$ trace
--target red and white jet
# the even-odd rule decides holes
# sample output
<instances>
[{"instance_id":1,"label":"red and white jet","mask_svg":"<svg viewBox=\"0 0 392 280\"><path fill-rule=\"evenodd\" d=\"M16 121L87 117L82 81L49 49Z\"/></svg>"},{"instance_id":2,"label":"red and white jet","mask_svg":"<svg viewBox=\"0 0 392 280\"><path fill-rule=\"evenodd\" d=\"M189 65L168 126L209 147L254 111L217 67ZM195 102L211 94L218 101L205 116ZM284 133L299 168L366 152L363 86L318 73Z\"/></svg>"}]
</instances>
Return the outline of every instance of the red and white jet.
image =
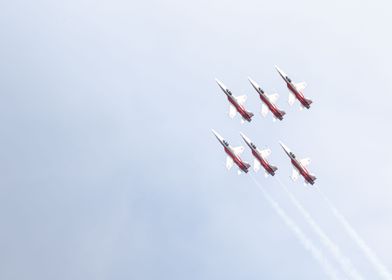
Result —
<instances>
[{"instance_id":1,"label":"red and white jet","mask_svg":"<svg viewBox=\"0 0 392 280\"><path fill-rule=\"evenodd\" d=\"M254 114L246 110L243 105L246 101L248 96L244 95L243 95L235 97L232 93L223 83L216 79L216 81L219 86L226 95L230 103L229 114L229 118L234 118L237 112L243 117L242 122L246 121L250 122Z\"/></svg>"},{"instance_id":2,"label":"red and white jet","mask_svg":"<svg viewBox=\"0 0 392 280\"><path fill-rule=\"evenodd\" d=\"M240 133L243 139L249 147L251 150L254 157L255 157L254 162L254 171L257 172L260 168L260 164L265 170L265 177L268 177L269 174L273 176L274 176L276 171L278 168L268 163L267 158L271 153L270 149L259 150L252 142L249 138L242 133Z\"/></svg>"},{"instance_id":3,"label":"red and white jet","mask_svg":"<svg viewBox=\"0 0 392 280\"><path fill-rule=\"evenodd\" d=\"M222 145L224 148L224 150L228 156L227 157L226 163L226 167L229 171L232 167L234 162L240 169L239 171L238 169L238 174L241 174L241 171L247 173L249 168L250 168L250 164L249 164L241 159L240 156L243 153L244 149L242 146L236 147L231 147L228 142L224 140L222 136L219 135L216 131L212 129L212 131L218 140Z\"/></svg>"},{"instance_id":4,"label":"red and white jet","mask_svg":"<svg viewBox=\"0 0 392 280\"><path fill-rule=\"evenodd\" d=\"M305 183L309 183L309 184L313 185L316 179L317 178L306 169L306 168L310 163L310 159L308 158L297 160L295 154L291 152L287 146L285 146L281 141L280 144L286 153L289 157L294 168L293 169L291 179L294 181L296 181L300 175L305 179Z\"/></svg>"},{"instance_id":5,"label":"red and white jet","mask_svg":"<svg viewBox=\"0 0 392 280\"><path fill-rule=\"evenodd\" d=\"M312 100L306 98L303 94L303 92L306 86L306 82L296 83L292 82L292 80L277 66L275 66L278 72L283 79L286 83L289 90L290 90L288 102L292 106L296 99L299 101L302 106L300 107L301 109L304 107L308 109L309 109L311 104L312 104Z\"/></svg>"},{"instance_id":6,"label":"red and white jet","mask_svg":"<svg viewBox=\"0 0 392 280\"><path fill-rule=\"evenodd\" d=\"M276 105L275 104L279 97L277 93L269 95L266 94L261 88L258 84L249 77L248 78L248 79L252 85L255 90L259 93L260 99L261 99L263 103L262 104L261 113L263 117L267 117L266 116L270 110L273 115L275 120L276 118L283 121L283 117L286 113L283 111L278 109Z\"/></svg>"}]
</instances>

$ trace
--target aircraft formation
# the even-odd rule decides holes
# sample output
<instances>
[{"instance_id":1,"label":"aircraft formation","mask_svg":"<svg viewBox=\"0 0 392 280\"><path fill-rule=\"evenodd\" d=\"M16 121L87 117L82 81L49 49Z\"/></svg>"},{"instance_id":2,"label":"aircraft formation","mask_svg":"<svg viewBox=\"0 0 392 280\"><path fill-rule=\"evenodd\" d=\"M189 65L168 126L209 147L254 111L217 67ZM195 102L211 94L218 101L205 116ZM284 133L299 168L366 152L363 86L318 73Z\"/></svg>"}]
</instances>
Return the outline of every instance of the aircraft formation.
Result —
<instances>
[{"instance_id":1,"label":"aircraft formation","mask_svg":"<svg viewBox=\"0 0 392 280\"><path fill-rule=\"evenodd\" d=\"M262 103L261 108L261 116L266 117L269 111L272 113L274 121L278 119L282 121L286 113L277 106L277 101L279 97L278 93L270 94L265 93L261 87L253 79L247 78L258 94ZM251 165L240 158L244 150L243 146L233 147L220 135L215 130L211 130L222 145L227 156L226 163L226 167L229 171L235 163L239 169L237 174L248 173ZM274 176L278 168L268 162L267 158L271 153L271 149L259 149L245 134L240 133L242 138L251 151L254 158L253 168L255 172L259 171L262 166L267 178L269 175ZM234 118L238 112L241 117L242 123L251 121L254 114L246 109L244 105L247 99L247 95L236 96L220 81L216 79L217 84L227 97L230 104L229 111L229 117ZM295 154L284 144L280 142L282 148L289 158L293 167L291 178L295 182L301 175L306 184L314 184L317 177L310 173L307 167L310 163L310 158L297 159ZM286 84L289 91L288 103L292 106L296 100L299 102L301 111L304 108L309 109L313 101L305 97L303 92L306 86L306 82L294 83L279 67L274 66Z\"/></svg>"}]
</instances>

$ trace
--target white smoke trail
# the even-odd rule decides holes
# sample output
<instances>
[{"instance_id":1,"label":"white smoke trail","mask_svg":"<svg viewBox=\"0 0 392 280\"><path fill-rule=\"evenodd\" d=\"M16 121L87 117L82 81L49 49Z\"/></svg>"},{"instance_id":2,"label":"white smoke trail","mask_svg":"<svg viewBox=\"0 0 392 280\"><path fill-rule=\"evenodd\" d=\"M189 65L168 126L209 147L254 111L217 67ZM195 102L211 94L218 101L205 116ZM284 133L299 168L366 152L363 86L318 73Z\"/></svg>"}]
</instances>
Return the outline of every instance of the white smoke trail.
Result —
<instances>
[{"instance_id":1,"label":"white smoke trail","mask_svg":"<svg viewBox=\"0 0 392 280\"><path fill-rule=\"evenodd\" d=\"M349 223L346 219L329 200L324 193L319 190L320 193L323 197L325 201L326 201L332 212L341 224L351 238L358 246L361 249L368 260L373 266L381 278L388 280L392 280L392 274L388 270L382 263L375 254Z\"/></svg>"},{"instance_id":2,"label":"white smoke trail","mask_svg":"<svg viewBox=\"0 0 392 280\"><path fill-rule=\"evenodd\" d=\"M344 272L352 279L360 280L364 279L360 274L353 266L351 262L348 258L343 255L340 249L324 232L311 216L309 213L296 198L280 180L276 178L279 183L283 188L288 195L291 201L294 205L300 212L306 221L312 229L318 236L320 240L329 251L339 264Z\"/></svg>"},{"instance_id":3,"label":"white smoke trail","mask_svg":"<svg viewBox=\"0 0 392 280\"><path fill-rule=\"evenodd\" d=\"M257 184L259 188L262 192L265 198L283 221L285 222L286 226L290 229L306 250L310 251L310 252L314 259L318 262L330 279L339 279L336 271L329 261L324 255L303 232L296 224L286 213L279 205L265 190L257 180L251 175L252 180Z\"/></svg>"}]
</instances>

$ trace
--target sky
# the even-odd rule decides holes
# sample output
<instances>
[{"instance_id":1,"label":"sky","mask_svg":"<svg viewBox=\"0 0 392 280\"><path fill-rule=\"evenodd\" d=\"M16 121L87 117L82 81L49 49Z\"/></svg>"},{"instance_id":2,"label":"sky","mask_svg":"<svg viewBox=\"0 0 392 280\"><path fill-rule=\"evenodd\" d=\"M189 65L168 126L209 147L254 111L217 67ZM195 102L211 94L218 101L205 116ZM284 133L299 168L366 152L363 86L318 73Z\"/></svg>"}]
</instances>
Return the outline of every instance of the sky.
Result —
<instances>
[{"instance_id":1,"label":"sky","mask_svg":"<svg viewBox=\"0 0 392 280\"><path fill-rule=\"evenodd\" d=\"M224 151L211 132L213 127L233 146L244 145L239 133L243 132L259 146L271 148L270 162L279 167L277 175L366 279L378 279L376 272L330 211L318 189L328 197L387 267L392 271L392 212L390 175L392 171L390 118L392 49L390 1L205 1L125 1L121 0L105 1L26 1L14 0L0 4L0 184L0 279L300 279L328 279L326 274L272 209L248 174L238 176L235 169L226 171ZM253 175L339 271L338 264L323 246L276 180L259 173ZM312 162L309 168L318 178L314 188L290 181L291 165L277 142L282 141L300 157L310 157ZM215 82L215 78L222 80L235 95L248 95L246 107L256 115L251 123L241 124L240 118L228 118L228 103ZM272 122L271 115L262 119L260 99L247 80L249 75L267 91L280 93L278 104L287 114L282 122ZM305 95L314 101L310 110L299 111L298 104L290 108L287 102L288 92L273 65L279 65L294 81L307 83ZM247 147L242 158L252 163L252 157Z\"/></svg>"}]
</instances>

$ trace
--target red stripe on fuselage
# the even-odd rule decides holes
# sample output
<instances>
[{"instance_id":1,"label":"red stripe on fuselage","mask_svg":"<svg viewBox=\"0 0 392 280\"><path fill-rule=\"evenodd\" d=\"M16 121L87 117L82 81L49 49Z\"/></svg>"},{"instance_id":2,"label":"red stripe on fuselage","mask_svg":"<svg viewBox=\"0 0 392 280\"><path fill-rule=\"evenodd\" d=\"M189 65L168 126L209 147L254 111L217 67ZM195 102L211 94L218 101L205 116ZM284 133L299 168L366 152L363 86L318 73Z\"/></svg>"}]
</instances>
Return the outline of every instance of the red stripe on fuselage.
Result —
<instances>
[{"instance_id":1,"label":"red stripe on fuselage","mask_svg":"<svg viewBox=\"0 0 392 280\"><path fill-rule=\"evenodd\" d=\"M311 177L309 172L306 168L299 164L297 160L293 160L293 158L291 161L294 166L299 172L303 178L311 184L315 183L314 182L314 181Z\"/></svg>"},{"instance_id":2,"label":"red stripe on fuselage","mask_svg":"<svg viewBox=\"0 0 392 280\"><path fill-rule=\"evenodd\" d=\"M229 102L234 106L239 114L245 119L249 122L251 121L251 117L252 117L246 110L242 105L240 105L235 101L231 98L228 97Z\"/></svg>"},{"instance_id":3,"label":"red stripe on fuselage","mask_svg":"<svg viewBox=\"0 0 392 280\"><path fill-rule=\"evenodd\" d=\"M248 172L248 168L244 163L240 157L233 154L230 150L225 147L224 149L227 155L228 155L232 158L235 163L240 169L246 173Z\"/></svg>"},{"instance_id":4,"label":"red stripe on fuselage","mask_svg":"<svg viewBox=\"0 0 392 280\"><path fill-rule=\"evenodd\" d=\"M274 175L274 172L267 161L262 158L258 153L253 150L252 149L252 153L255 157L260 163L266 171L272 175Z\"/></svg>"},{"instance_id":5,"label":"red stripe on fuselage","mask_svg":"<svg viewBox=\"0 0 392 280\"><path fill-rule=\"evenodd\" d=\"M310 105L307 101L303 94L296 89L292 84L288 83L287 82L287 86L290 91L295 95L297 99L304 107L309 108L310 106Z\"/></svg>"},{"instance_id":6,"label":"red stripe on fuselage","mask_svg":"<svg viewBox=\"0 0 392 280\"><path fill-rule=\"evenodd\" d=\"M283 116L278 108L268 100L268 99L264 94L260 94L260 99L266 104L269 109L278 119L282 120L283 118Z\"/></svg>"}]
</instances>

